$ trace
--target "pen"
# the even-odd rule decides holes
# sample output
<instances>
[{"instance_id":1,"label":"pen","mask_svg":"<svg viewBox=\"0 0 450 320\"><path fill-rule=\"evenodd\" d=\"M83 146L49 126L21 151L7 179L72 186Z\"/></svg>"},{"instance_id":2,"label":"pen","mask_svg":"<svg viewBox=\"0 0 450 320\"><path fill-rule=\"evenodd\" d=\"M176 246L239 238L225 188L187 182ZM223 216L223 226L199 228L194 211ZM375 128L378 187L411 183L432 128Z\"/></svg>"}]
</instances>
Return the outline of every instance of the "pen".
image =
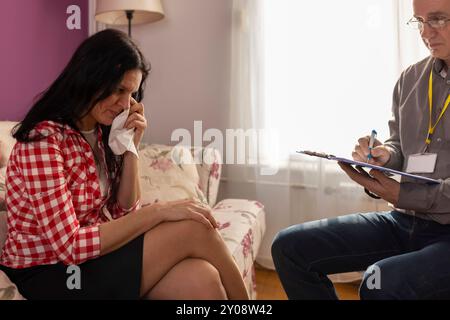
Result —
<instances>
[{"instance_id":1,"label":"pen","mask_svg":"<svg viewBox=\"0 0 450 320\"><path fill-rule=\"evenodd\" d=\"M378 133L374 130L372 130L369 142L369 148L368 146L369 152L367 159L369 160L373 158L372 157L371 151L373 148L374 142L376 138L377 134Z\"/></svg>"}]
</instances>

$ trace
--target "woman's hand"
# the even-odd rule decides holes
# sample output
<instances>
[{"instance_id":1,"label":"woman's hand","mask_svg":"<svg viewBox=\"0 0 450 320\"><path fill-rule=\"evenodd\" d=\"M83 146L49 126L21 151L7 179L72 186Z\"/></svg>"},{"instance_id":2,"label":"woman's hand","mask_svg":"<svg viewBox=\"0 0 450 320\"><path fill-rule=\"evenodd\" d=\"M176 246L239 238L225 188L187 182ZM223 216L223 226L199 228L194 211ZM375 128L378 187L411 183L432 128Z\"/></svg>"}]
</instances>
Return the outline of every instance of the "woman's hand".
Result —
<instances>
[{"instance_id":1,"label":"woman's hand","mask_svg":"<svg viewBox=\"0 0 450 320\"><path fill-rule=\"evenodd\" d=\"M209 206L197 201L193 200L179 200L181 201L162 202L158 202L152 205L153 209L162 216L162 220L167 222L172 221L193 220L202 223L207 227L213 229L219 227L216 221L212 215L211 209Z\"/></svg>"},{"instance_id":2,"label":"woman's hand","mask_svg":"<svg viewBox=\"0 0 450 320\"><path fill-rule=\"evenodd\" d=\"M135 129L134 139L134 143L137 150L143 137L145 130L147 127L147 119L145 118L144 107L143 103L138 103L135 99L131 97L129 115L125 123L124 127L128 129Z\"/></svg>"}]
</instances>

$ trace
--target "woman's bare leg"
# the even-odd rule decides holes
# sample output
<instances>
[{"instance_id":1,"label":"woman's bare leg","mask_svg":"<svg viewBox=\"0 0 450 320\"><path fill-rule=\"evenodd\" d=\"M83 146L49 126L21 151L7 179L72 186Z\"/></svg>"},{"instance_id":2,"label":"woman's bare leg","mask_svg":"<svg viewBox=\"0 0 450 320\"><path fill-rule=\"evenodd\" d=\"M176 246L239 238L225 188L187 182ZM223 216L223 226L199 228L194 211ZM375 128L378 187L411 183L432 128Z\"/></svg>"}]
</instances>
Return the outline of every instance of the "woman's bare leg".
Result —
<instances>
[{"instance_id":1,"label":"woman's bare leg","mask_svg":"<svg viewBox=\"0 0 450 320\"><path fill-rule=\"evenodd\" d=\"M182 261L189 258L196 258L205 260L217 269L229 299L248 299L248 295L242 278L239 270L233 258L229 252L219 233L215 230L206 228L203 224L190 220L186 220L178 222L168 222L160 224L147 232L144 237L143 262L141 286L141 296L147 295L162 278L176 265ZM198 277L202 276L200 272Z\"/></svg>"},{"instance_id":2,"label":"woman's bare leg","mask_svg":"<svg viewBox=\"0 0 450 320\"><path fill-rule=\"evenodd\" d=\"M173 267L151 290L147 295L146 298L153 300L226 300L227 296L220 277L218 270L207 261L200 259L195 259L189 258L182 261Z\"/></svg>"}]
</instances>

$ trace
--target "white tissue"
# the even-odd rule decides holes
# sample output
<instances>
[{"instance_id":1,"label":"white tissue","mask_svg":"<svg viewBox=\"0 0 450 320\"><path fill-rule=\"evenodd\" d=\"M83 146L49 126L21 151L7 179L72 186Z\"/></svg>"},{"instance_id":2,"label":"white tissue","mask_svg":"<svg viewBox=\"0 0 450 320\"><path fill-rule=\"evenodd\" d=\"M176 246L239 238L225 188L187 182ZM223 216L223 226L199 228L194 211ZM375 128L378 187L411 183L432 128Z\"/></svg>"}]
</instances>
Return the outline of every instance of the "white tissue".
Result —
<instances>
[{"instance_id":1,"label":"white tissue","mask_svg":"<svg viewBox=\"0 0 450 320\"><path fill-rule=\"evenodd\" d=\"M129 151L136 155L137 158L139 158L135 145L133 141L134 135L134 129L127 129L123 127L128 117L130 108L127 108L114 119L112 124L108 143L111 149L115 155L121 155L128 151Z\"/></svg>"}]
</instances>

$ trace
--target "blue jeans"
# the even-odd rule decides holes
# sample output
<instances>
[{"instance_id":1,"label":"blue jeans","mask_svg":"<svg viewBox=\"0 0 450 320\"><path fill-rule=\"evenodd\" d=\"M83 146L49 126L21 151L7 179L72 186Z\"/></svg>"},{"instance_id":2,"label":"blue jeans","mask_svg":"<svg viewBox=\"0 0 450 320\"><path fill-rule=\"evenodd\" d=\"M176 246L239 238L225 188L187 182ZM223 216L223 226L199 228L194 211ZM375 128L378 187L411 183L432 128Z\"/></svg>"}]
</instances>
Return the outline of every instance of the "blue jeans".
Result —
<instances>
[{"instance_id":1,"label":"blue jeans","mask_svg":"<svg viewBox=\"0 0 450 320\"><path fill-rule=\"evenodd\" d=\"M278 233L272 245L272 256L281 281L289 299L338 299L334 287L327 275L338 273L366 270L359 291L361 299L450 299L450 225L444 225L394 211L381 213L353 214L336 218L304 223L287 228Z\"/></svg>"}]
</instances>

